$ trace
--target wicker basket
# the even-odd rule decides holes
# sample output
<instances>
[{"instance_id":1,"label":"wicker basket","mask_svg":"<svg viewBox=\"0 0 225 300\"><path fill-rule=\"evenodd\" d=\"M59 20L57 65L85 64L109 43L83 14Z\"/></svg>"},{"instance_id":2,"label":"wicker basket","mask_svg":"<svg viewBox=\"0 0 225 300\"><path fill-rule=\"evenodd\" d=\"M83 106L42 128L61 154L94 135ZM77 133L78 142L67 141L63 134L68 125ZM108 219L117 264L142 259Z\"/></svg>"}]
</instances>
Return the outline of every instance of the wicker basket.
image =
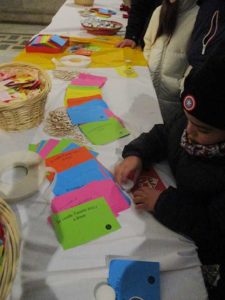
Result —
<instances>
[{"instance_id":1,"label":"wicker basket","mask_svg":"<svg viewBox=\"0 0 225 300\"><path fill-rule=\"evenodd\" d=\"M0 198L0 221L4 228L5 240L5 247L3 261L2 269L2 273L0 273L0 299L5 300L11 290L12 284L16 274L16 269L19 256L20 248L20 236L18 226L15 215L3 199Z\"/></svg>"},{"instance_id":2,"label":"wicker basket","mask_svg":"<svg viewBox=\"0 0 225 300\"><path fill-rule=\"evenodd\" d=\"M0 128L7 131L15 131L27 129L32 128L40 124L44 117L44 109L48 94L51 88L51 81L47 73L38 67L34 65L25 63L11 63L9 64L4 64L0 65L0 70L9 68L24 68L22 67L30 68L38 70L39 79L41 80L41 90L38 95L23 101L19 100L13 100L8 103L0 102Z\"/></svg>"},{"instance_id":3,"label":"wicker basket","mask_svg":"<svg viewBox=\"0 0 225 300\"><path fill-rule=\"evenodd\" d=\"M74 3L78 5L89 6L93 6L94 2L94 0L74 0Z\"/></svg>"}]
</instances>

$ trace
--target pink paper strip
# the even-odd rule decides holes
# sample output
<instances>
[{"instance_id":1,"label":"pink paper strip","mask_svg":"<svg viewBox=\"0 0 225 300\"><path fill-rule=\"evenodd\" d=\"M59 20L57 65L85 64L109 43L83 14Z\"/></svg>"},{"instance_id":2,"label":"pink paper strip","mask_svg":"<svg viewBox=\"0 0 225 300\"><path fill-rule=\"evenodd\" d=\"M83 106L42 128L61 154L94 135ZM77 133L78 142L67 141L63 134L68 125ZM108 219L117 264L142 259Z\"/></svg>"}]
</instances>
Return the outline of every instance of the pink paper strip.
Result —
<instances>
[{"instance_id":1,"label":"pink paper strip","mask_svg":"<svg viewBox=\"0 0 225 300\"><path fill-rule=\"evenodd\" d=\"M50 152L59 142L59 140L54 139L50 139L42 149L40 150L39 154L44 160Z\"/></svg>"},{"instance_id":2,"label":"pink paper strip","mask_svg":"<svg viewBox=\"0 0 225 300\"><path fill-rule=\"evenodd\" d=\"M119 121L122 125L123 126L125 127L124 123L121 118L120 118L113 113L110 109L105 109L105 112L108 117L113 117Z\"/></svg>"},{"instance_id":3,"label":"pink paper strip","mask_svg":"<svg viewBox=\"0 0 225 300\"><path fill-rule=\"evenodd\" d=\"M110 207L115 215L117 216L119 212L120 212L130 207L129 206L122 193L117 186L111 179L106 179L108 180L104 180L96 181L92 182L79 189L70 192L57 197L53 198L51 205L51 210L52 208L53 213L57 213L61 211L65 210L92 200L100 197L104 197Z\"/></svg>"}]
</instances>

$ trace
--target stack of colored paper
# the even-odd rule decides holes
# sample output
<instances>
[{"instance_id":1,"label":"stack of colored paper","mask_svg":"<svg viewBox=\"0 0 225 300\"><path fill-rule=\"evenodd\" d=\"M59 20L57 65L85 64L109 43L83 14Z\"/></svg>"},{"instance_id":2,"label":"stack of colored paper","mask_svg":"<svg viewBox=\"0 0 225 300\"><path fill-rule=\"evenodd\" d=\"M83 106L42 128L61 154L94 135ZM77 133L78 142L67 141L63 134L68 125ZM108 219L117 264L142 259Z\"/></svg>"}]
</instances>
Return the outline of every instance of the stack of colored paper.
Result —
<instances>
[{"instance_id":1,"label":"stack of colored paper","mask_svg":"<svg viewBox=\"0 0 225 300\"><path fill-rule=\"evenodd\" d=\"M51 222L54 228L59 241L65 250L66 249L82 244L120 228L120 226L116 219L119 213L129 207L130 203L128 198L115 183L112 175L101 163L96 160L97 153L85 147L74 143L72 139L65 139L61 140L52 139L48 140L43 140L36 144L29 145L29 150L37 152L41 157L45 159L46 166L55 170L56 174L52 191L56 195L52 200L51 208L52 208ZM80 234L73 234L78 231ZM87 232L85 228L90 228ZM53 178L48 176L49 180Z\"/></svg>"},{"instance_id":2,"label":"stack of colored paper","mask_svg":"<svg viewBox=\"0 0 225 300\"><path fill-rule=\"evenodd\" d=\"M39 87L40 87L41 82L39 79L37 70L29 68L23 67L23 69L20 67L17 68L13 67L12 68L6 67L5 69L3 68L0 73L0 100L7 103L14 100L25 100L29 97L37 95L40 91Z\"/></svg>"},{"instance_id":3,"label":"stack of colored paper","mask_svg":"<svg viewBox=\"0 0 225 300\"><path fill-rule=\"evenodd\" d=\"M116 116L113 113L103 99L100 87L102 87L106 79L103 77L86 74L80 74L78 78L74 79L68 87L65 96L65 105L68 107L67 112L73 125L79 125L79 127L86 137L90 140L92 144L100 145L109 143L129 134L128 130L124 126L122 121Z\"/></svg>"},{"instance_id":4,"label":"stack of colored paper","mask_svg":"<svg viewBox=\"0 0 225 300\"><path fill-rule=\"evenodd\" d=\"M101 50L101 47L99 46L88 43L76 43L70 47L67 51L77 55L91 56L92 53Z\"/></svg>"},{"instance_id":5,"label":"stack of colored paper","mask_svg":"<svg viewBox=\"0 0 225 300\"><path fill-rule=\"evenodd\" d=\"M64 38L59 36L60 35L44 35L40 34L31 39L27 45L26 46L26 51L31 52L46 52L53 53L62 52L68 44L68 38Z\"/></svg>"}]
</instances>

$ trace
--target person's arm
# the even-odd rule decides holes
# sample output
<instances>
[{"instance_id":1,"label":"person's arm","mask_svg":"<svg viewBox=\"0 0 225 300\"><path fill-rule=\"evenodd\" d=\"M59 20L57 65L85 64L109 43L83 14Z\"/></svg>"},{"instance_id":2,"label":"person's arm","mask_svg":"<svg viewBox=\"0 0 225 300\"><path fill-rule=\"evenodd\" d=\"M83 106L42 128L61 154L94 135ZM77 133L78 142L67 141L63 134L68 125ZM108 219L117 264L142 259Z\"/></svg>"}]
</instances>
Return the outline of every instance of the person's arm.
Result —
<instances>
[{"instance_id":1,"label":"person's arm","mask_svg":"<svg viewBox=\"0 0 225 300\"><path fill-rule=\"evenodd\" d=\"M161 124L162 125L155 125L150 132L141 134L140 136L125 146L122 155L124 160L118 164L115 168L114 174L116 182L121 185L127 182L130 177L134 183L142 170L148 168L152 162L160 160L165 157L167 152L166 148L167 142L165 125Z\"/></svg>"},{"instance_id":2,"label":"person's arm","mask_svg":"<svg viewBox=\"0 0 225 300\"><path fill-rule=\"evenodd\" d=\"M125 39L129 39L135 41L136 44L138 44L145 29L155 8L159 5L161 1L157 0L158 1L152 0L132 0L132 2L128 20L128 24L126 30Z\"/></svg>"},{"instance_id":3,"label":"person's arm","mask_svg":"<svg viewBox=\"0 0 225 300\"><path fill-rule=\"evenodd\" d=\"M167 158L167 127L163 124L159 124L154 126L150 132L146 133L142 133L139 137L135 139L127 145L125 147L122 154L123 158L130 156L136 156L140 158L142 162L144 168L148 168L152 162L158 162L166 158Z\"/></svg>"},{"instance_id":4,"label":"person's arm","mask_svg":"<svg viewBox=\"0 0 225 300\"><path fill-rule=\"evenodd\" d=\"M205 194L204 196L198 197L192 193L187 194L177 189L171 187L161 193L154 209L154 215L161 223L173 230L190 238L195 242L199 249L199 253L201 261L204 263L212 264L222 259L224 255L225 239L225 193L217 194L211 197ZM214 257L216 261L210 261Z\"/></svg>"}]
</instances>

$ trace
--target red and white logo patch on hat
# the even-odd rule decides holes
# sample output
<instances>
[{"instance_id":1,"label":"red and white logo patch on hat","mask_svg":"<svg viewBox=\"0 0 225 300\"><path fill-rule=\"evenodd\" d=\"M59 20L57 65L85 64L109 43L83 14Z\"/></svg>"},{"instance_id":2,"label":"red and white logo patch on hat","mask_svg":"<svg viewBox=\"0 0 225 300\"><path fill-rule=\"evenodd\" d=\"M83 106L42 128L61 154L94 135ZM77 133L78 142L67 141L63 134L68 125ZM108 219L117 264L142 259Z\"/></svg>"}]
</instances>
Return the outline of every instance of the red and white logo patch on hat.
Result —
<instances>
[{"instance_id":1,"label":"red and white logo patch on hat","mask_svg":"<svg viewBox=\"0 0 225 300\"><path fill-rule=\"evenodd\" d=\"M191 111L196 107L196 102L195 98L191 95L187 95L184 99L183 102L183 106L185 110L190 112Z\"/></svg>"}]
</instances>

